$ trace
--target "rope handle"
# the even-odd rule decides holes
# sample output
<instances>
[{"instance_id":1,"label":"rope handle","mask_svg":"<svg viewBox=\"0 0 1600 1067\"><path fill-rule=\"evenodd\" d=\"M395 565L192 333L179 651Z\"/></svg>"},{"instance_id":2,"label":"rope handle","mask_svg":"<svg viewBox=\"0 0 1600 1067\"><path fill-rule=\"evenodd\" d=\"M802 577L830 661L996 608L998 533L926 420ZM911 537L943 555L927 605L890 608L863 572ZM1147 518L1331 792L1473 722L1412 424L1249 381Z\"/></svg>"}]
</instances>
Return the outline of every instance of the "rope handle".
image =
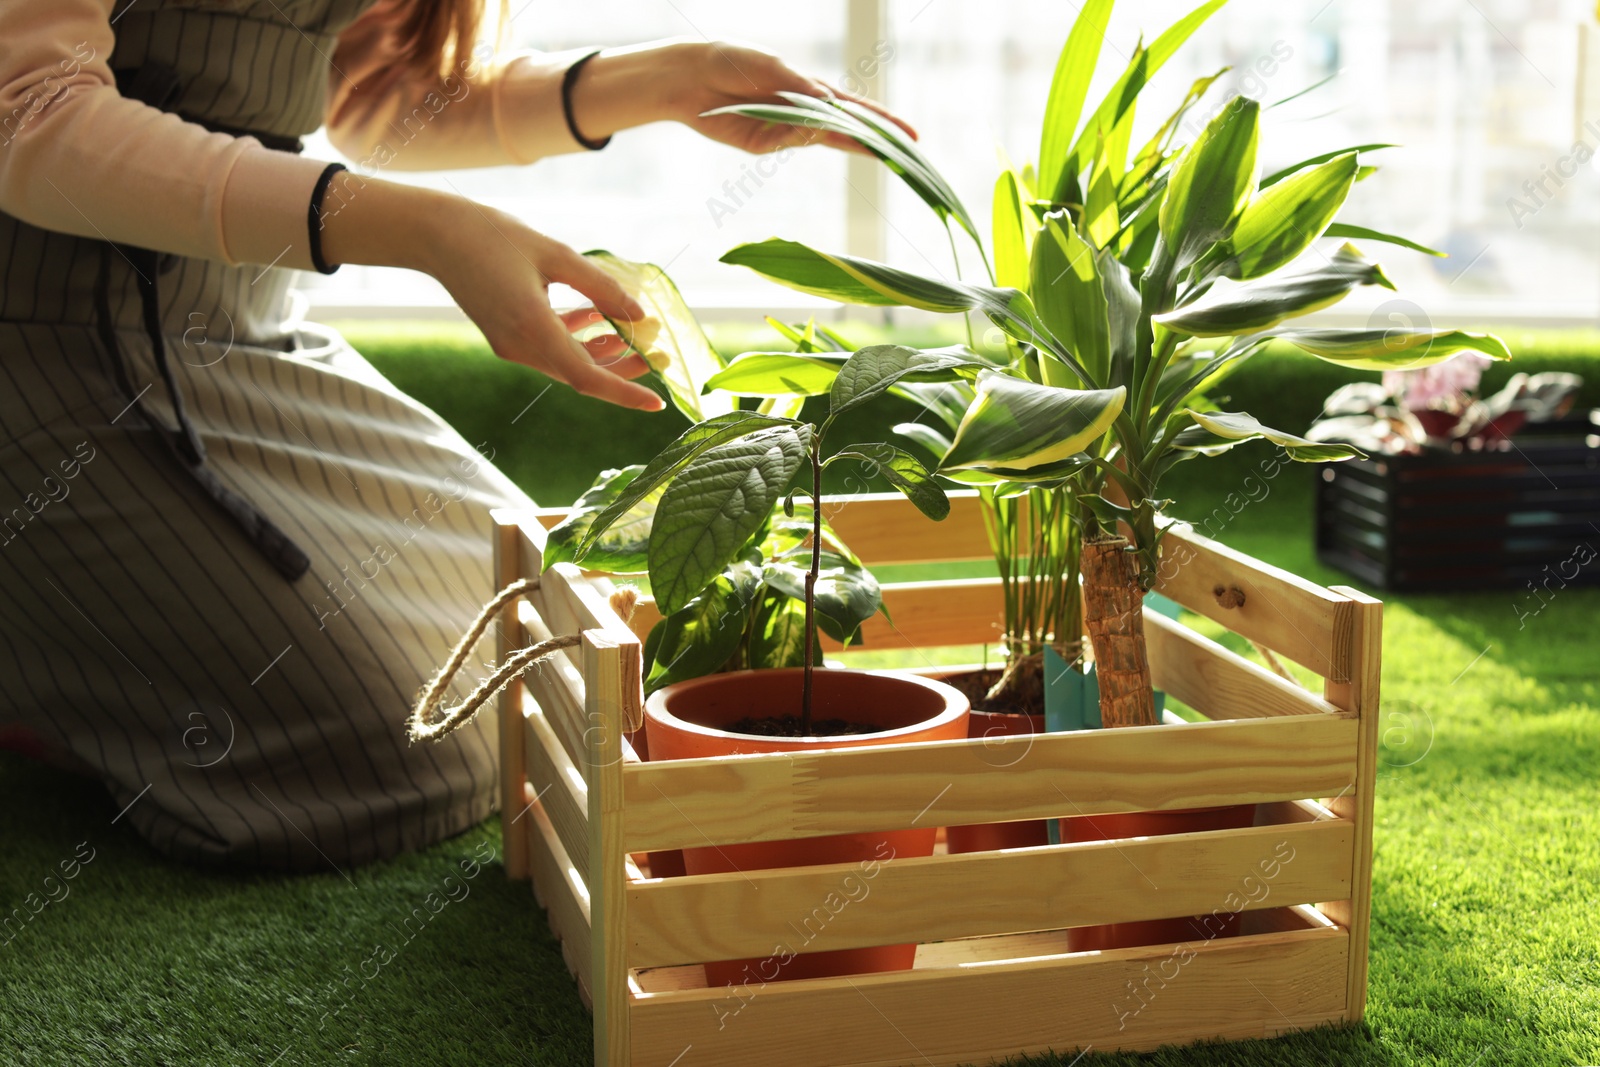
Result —
<instances>
[{"instance_id":1,"label":"rope handle","mask_svg":"<svg viewBox=\"0 0 1600 1067\"><path fill-rule=\"evenodd\" d=\"M481 708L502 689L541 660L560 650L577 646L581 641L581 634L558 635L516 651L458 705L444 709L443 717L434 721L433 716L451 683L498 612L508 604L537 590L540 584L539 578L522 578L509 584L486 603L443 665L421 692L407 722L407 734L410 741L437 741L470 722ZM632 587L624 587L611 594L610 606L626 622L631 619L638 593Z\"/></svg>"}]
</instances>

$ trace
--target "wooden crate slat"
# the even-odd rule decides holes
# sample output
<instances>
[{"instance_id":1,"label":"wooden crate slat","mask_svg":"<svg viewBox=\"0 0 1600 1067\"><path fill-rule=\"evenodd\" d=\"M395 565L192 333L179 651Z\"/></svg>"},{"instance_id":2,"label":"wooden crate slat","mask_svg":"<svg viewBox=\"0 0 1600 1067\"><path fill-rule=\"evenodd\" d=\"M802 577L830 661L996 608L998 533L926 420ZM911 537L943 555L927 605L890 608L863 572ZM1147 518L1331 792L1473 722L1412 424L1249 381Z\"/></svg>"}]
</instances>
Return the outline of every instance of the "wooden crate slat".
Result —
<instances>
[{"instance_id":1,"label":"wooden crate slat","mask_svg":"<svg viewBox=\"0 0 1600 1067\"><path fill-rule=\"evenodd\" d=\"M536 896L546 911L551 930L560 940L564 959L577 980L586 1003L590 1002L592 992L590 904L588 890L562 846L559 836L540 804L535 803L516 821L524 825Z\"/></svg>"},{"instance_id":2,"label":"wooden crate slat","mask_svg":"<svg viewBox=\"0 0 1600 1067\"><path fill-rule=\"evenodd\" d=\"M1140 810L1163 810L1336 795L1355 782L1357 721L1321 714L959 741L947 741L830 751L647 763L623 768L626 850L631 852L854 832Z\"/></svg>"},{"instance_id":3,"label":"wooden crate slat","mask_svg":"<svg viewBox=\"0 0 1600 1067\"><path fill-rule=\"evenodd\" d=\"M951 514L938 523L920 517L908 523L909 506L899 493L824 496L824 516L851 550L874 565L988 559L992 555L976 494L970 490L950 493ZM530 514L544 529L551 528L571 514L567 508L541 508Z\"/></svg>"},{"instance_id":4,"label":"wooden crate slat","mask_svg":"<svg viewBox=\"0 0 1600 1067\"><path fill-rule=\"evenodd\" d=\"M1349 680L1354 654L1354 604L1351 599L1199 536L1181 524L1170 528L1164 538L1156 589L1173 600L1285 656L1327 678L1342 681ZM1227 607L1236 591L1244 596L1244 603Z\"/></svg>"},{"instance_id":5,"label":"wooden crate slat","mask_svg":"<svg viewBox=\"0 0 1600 1067\"><path fill-rule=\"evenodd\" d=\"M565 851L581 877L587 882L590 876L588 809L588 788L581 773L567 756L543 711L536 706L527 710L523 740L525 746L528 783L558 835Z\"/></svg>"},{"instance_id":6,"label":"wooden crate slat","mask_svg":"<svg viewBox=\"0 0 1600 1067\"><path fill-rule=\"evenodd\" d=\"M572 762L582 771L587 772L584 735L587 726L584 682L580 671L563 656L551 656L537 663L521 677L525 689L545 713ZM552 636L552 629L533 604L523 600L518 606L518 617L531 643L545 640Z\"/></svg>"},{"instance_id":7,"label":"wooden crate slat","mask_svg":"<svg viewBox=\"0 0 1600 1067\"><path fill-rule=\"evenodd\" d=\"M862 624L863 643L856 647L873 652L892 649L974 644L999 645L1004 598L998 577L934 582L890 583L881 586L883 599L894 621L877 614ZM633 621L633 631L643 637L660 618L652 597L640 597ZM840 643L823 634L823 648L832 653L841 651Z\"/></svg>"},{"instance_id":8,"label":"wooden crate slat","mask_svg":"<svg viewBox=\"0 0 1600 1067\"><path fill-rule=\"evenodd\" d=\"M631 1016L637 1067L658 1067L680 1054L679 1067L729 1067L768 1062L803 1064L968 1064L1045 1051L1068 1052L1075 1048L1142 1050L1205 1038L1258 1038L1341 1018L1345 1004L1346 933L1336 929L1267 934L1199 943L1174 956L1175 946L1047 957L948 970L926 970L751 986L742 997L727 989L634 995Z\"/></svg>"},{"instance_id":9,"label":"wooden crate slat","mask_svg":"<svg viewBox=\"0 0 1600 1067\"><path fill-rule=\"evenodd\" d=\"M1290 681L1247 660L1206 637L1154 611L1144 615L1148 652L1155 686L1212 719L1223 719L1338 712L1337 708Z\"/></svg>"},{"instance_id":10,"label":"wooden crate slat","mask_svg":"<svg viewBox=\"0 0 1600 1067\"><path fill-rule=\"evenodd\" d=\"M628 960L636 967L770 956L777 944L808 951L940 940L1123 921L1202 915L1348 897L1352 864L1353 827L1344 819L1122 841L1047 846L1005 853L896 858L879 863L748 871L643 882L628 888Z\"/></svg>"}]
</instances>

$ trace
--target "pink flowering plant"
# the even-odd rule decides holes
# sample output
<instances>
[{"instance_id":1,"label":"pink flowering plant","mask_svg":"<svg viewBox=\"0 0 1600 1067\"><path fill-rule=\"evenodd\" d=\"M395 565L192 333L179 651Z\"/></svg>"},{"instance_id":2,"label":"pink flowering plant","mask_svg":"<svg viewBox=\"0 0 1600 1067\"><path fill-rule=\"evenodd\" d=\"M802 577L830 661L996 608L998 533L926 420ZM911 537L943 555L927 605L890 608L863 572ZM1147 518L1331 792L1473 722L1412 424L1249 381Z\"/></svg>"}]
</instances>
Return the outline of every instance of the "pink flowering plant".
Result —
<instances>
[{"instance_id":1,"label":"pink flowering plant","mask_svg":"<svg viewBox=\"0 0 1600 1067\"><path fill-rule=\"evenodd\" d=\"M1477 352L1465 352L1445 361L1417 369L1385 371L1380 382L1360 382L1346 385L1330 395L1321 418L1307 435L1312 440L1352 444L1366 451L1391 454L1418 453L1427 450L1471 451L1509 447L1509 439L1526 425L1558 419L1568 412L1582 383L1578 376L1564 373L1516 374L1502 389L1487 397L1481 396L1481 377L1492 361Z\"/></svg>"}]
</instances>

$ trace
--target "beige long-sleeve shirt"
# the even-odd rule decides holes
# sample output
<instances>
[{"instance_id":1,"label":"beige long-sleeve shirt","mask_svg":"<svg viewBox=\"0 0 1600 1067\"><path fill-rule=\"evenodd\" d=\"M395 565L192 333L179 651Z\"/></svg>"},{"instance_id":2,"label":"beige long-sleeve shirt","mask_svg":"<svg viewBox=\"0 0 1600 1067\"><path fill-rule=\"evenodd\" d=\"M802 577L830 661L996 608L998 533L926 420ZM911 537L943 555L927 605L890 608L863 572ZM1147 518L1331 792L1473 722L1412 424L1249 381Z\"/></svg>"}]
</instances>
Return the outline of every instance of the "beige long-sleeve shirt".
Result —
<instances>
[{"instance_id":1,"label":"beige long-sleeve shirt","mask_svg":"<svg viewBox=\"0 0 1600 1067\"><path fill-rule=\"evenodd\" d=\"M265 148L255 139L217 133L119 94L109 61L115 42L111 21L117 0L0 0L0 210L41 228L221 261L311 268L308 204L325 162ZM368 175L388 169L435 169L521 163L581 148L566 130L559 97L561 77L573 57L527 53L491 60L467 59L446 77L420 78L397 60L395 32L402 0L381 0L341 33L332 60L326 124L330 139Z\"/></svg>"}]
</instances>

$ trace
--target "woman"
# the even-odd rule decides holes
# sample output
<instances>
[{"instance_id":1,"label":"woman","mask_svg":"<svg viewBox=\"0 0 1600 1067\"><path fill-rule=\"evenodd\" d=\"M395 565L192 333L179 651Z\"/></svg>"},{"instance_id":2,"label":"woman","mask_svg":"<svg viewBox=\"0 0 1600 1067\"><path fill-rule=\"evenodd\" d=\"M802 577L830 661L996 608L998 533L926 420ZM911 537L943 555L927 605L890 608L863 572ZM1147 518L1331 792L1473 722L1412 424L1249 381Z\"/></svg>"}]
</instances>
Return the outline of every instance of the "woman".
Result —
<instances>
[{"instance_id":1,"label":"woman","mask_svg":"<svg viewBox=\"0 0 1600 1067\"><path fill-rule=\"evenodd\" d=\"M603 146L614 132L655 120L679 120L707 136L758 152L806 140L803 132L699 114L724 103L827 90L763 52L728 45L672 42L560 57L526 54L489 62L475 59L481 0L0 0L0 741L85 768L105 781L123 818L162 852L186 859L298 869L339 868L425 845L482 821L495 804L494 733L485 725L460 730L444 745L408 747L401 734L408 702L491 589L488 510L530 501L432 412L401 394L332 331L298 320L290 310L292 271L365 263L423 270L444 284L501 357L534 366L584 393L650 411L661 402L634 379L647 369L615 336L579 343L570 332L599 320L596 311L554 314L545 287L565 282L615 319L641 315L633 299L579 255L512 218L461 198L354 173L300 156L298 138L322 127L365 171L499 165Z\"/></svg>"}]
</instances>

